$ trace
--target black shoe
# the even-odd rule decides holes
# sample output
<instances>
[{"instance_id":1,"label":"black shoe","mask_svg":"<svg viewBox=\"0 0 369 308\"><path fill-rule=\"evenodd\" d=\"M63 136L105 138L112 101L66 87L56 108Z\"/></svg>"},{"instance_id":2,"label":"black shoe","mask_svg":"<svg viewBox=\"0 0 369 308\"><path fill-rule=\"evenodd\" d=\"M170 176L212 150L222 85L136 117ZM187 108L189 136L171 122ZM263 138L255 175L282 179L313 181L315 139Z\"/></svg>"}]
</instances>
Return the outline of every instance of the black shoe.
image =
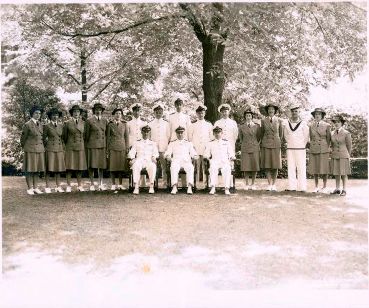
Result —
<instances>
[{"instance_id":1,"label":"black shoe","mask_svg":"<svg viewBox=\"0 0 369 308\"><path fill-rule=\"evenodd\" d=\"M343 190L342 191L340 194L340 196L346 196L346 192L347 191Z\"/></svg>"},{"instance_id":2,"label":"black shoe","mask_svg":"<svg viewBox=\"0 0 369 308\"><path fill-rule=\"evenodd\" d=\"M342 192L338 189L336 189L332 192L330 193L332 194L339 194Z\"/></svg>"}]
</instances>

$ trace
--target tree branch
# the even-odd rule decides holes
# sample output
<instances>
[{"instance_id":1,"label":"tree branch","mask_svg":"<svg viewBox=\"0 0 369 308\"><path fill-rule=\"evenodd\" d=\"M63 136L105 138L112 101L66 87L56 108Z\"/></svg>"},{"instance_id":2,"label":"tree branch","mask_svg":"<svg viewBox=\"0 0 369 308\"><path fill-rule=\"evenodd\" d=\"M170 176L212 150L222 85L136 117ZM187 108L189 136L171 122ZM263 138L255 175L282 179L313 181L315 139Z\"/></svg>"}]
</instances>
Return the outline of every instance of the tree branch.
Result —
<instances>
[{"instance_id":1,"label":"tree branch","mask_svg":"<svg viewBox=\"0 0 369 308\"><path fill-rule=\"evenodd\" d=\"M205 39L207 35L205 27L203 22L200 18L200 21L193 12L188 4L181 3L179 4L182 10L186 12L185 18L189 21L190 25L192 26L196 36L200 42L204 42Z\"/></svg>"},{"instance_id":2,"label":"tree branch","mask_svg":"<svg viewBox=\"0 0 369 308\"><path fill-rule=\"evenodd\" d=\"M55 65L63 70L66 74L68 76L75 82L79 85L80 85L80 83L78 79L70 73L69 74L69 70L57 61L54 57L49 54L44 50L42 50L42 54L51 60Z\"/></svg>"},{"instance_id":3,"label":"tree branch","mask_svg":"<svg viewBox=\"0 0 369 308\"><path fill-rule=\"evenodd\" d=\"M98 96L100 96L103 91L113 82L114 78L112 79L101 88L94 97L90 100L91 102L95 100Z\"/></svg>"}]
</instances>

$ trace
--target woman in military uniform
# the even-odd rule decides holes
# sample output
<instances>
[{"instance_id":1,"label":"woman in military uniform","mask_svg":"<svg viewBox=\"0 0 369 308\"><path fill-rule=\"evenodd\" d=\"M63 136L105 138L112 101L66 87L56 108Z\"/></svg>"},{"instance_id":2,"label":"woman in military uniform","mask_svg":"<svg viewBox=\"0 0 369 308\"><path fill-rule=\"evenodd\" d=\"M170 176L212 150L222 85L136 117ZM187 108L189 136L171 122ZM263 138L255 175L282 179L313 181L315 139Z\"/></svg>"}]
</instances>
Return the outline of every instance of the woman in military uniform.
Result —
<instances>
[{"instance_id":1,"label":"woman in military uniform","mask_svg":"<svg viewBox=\"0 0 369 308\"><path fill-rule=\"evenodd\" d=\"M352 144L351 134L346 130L343 127L346 121L341 115L337 115L333 117L332 121L334 124L335 130L331 134L331 140L332 148L331 159L330 164L331 174L335 176L336 187L332 194L338 194L341 196L345 196L348 177L351 173L350 163L350 159ZM340 188L340 182L341 178L343 188L341 192Z\"/></svg>"},{"instance_id":2,"label":"woman in military uniform","mask_svg":"<svg viewBox=\"0 0 369 308\"><path fill-rule=\"evenodd\" d=\"M110 172L111 176L112 183L111 190L124 189L122 184L123 176L123 172L127 170L127 154L129 147L129 138L127 126L126 122L122 120L123 110L119 108L115 108L112 113L114 119L110 121L107 127L107 140L108 162L108 168ZM119 186L116 185L116 175L119 179Z\"/></svg>"},{"instance_id":3,"label":"woman in military uniform","mask_svg":"<svg viewBox=\"0 0 369 308\"><path fill-rule=\"evenodd\" d=\"M47 172L45 177L46 181L45 193L51 193L51 189L49 186L49 179L50 173L54 173L56 182L55 192L65 192L60 185L60 173L66 171L65 164L65 151L63 139L62 140L63 126L59 123L59 119L62 115L62 112L55 108L53 108L47 112L49 123L44 126L43 131L45 145L46 151L45 155L46 167Z\"/></svg>"},{"instance_id":4,"label":"woman in military uniform","mask_svg":"<svg viewBox=\"0 0 369 308\"><path fill-rule=\"evenodd\" d=\"M326 113L322 108L317 108L311 113L314 118L314 122L310 125L309 129L310 141L309 158L308 169L308 173L314 176L315 184L315 188L313 192L319 192L318 184L319 180L319 175L321 175L323 179L323 183L322 192L326 192L327 188L327 180L329 172L329 157L331 137L331 126L327 122L323 121Z\"/></svg>"},{"instance_id":5,"label":"woman in military uniform","mask_svg":"<svg viewBox=\"0 0 369 308\"><path fill-rule=\"evenodd\" d=\"M261 120L261 168L266 169L266 173L268 181L268 191L277 191L275 184L276 178L277 178L278 170L282 168L281 155L281 140L283 135L282 122L280 118L275 115L279 108L276 104L270 103L260 110L268 116Z\"/></svg>"},{"instance_id":6,"label":"woman in military uniform","mask_svg":"<svg viewBox=\"0 0 369 308\"><path fill-rule=\"evenodd\" d=\"M256 175L260 168L260 149L259 145L260 139L260 125L253 122L253 118L255 114L250 107L244 111L244 115L245 123L240 126L239 131L239 136L241 143L241 170L245 175L245 180L247 189L256 190L255 183ZM249 185L249 177L251 177L251 185Z\"/></svg>"},{"instance_id":7,"label":"woman in military uniform","mask_svg":"<svg viewBox=\"0 0 369 308\"><path fill-rule=\"evenodd\" d=\"M42 192L38 187L38 182L39 172L45 172L45 151L43 141L43 129L40 121L42 110L39 106L33 106L30 110L30 114L31 118L23 127L20 142L24 152L23 166L23 170L26 174L26 180L28 188L27 193L31 195L37 194L41 194Z\"/></svg>"},{"instance_id":8,"label":"woman in military uniform","mask_svg":"<svg viewBox=\"0 0 369 308\"><path fill-rule=\"evenodd\" d=\"M84 139L84 121L80 117L81 109L78 105L74 105L69 111L72 118L65 122L63 129L63 139L65 143L65 165L67 172L67 185L66 192L71 192L71 180L72 172L75 171L77 176L78 190L80 191L84 191L82 184L82 172L87 169L86 156L85 152Z\"/></svg>"}]
</instances>

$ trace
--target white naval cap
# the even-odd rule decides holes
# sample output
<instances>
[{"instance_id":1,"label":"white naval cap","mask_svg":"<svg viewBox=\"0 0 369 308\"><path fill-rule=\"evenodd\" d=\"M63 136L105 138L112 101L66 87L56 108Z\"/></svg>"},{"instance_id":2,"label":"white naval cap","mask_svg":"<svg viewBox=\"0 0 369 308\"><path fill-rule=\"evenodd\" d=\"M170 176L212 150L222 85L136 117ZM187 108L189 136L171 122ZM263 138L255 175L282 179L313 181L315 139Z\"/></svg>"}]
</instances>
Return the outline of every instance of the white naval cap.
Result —
<instances>
[{"instance_id":1,"label":"white naval cap","mask_svg":"<svg viewBox=\"0 0 369 308\"><path fill-rule=\"evenodd\" d=\"M218 108L218 112L220 112L224 109L229 109L227 110L231 111L231 106L229 104L225 103L223 104L221 104Z\"/></svg>"}]
</instances>

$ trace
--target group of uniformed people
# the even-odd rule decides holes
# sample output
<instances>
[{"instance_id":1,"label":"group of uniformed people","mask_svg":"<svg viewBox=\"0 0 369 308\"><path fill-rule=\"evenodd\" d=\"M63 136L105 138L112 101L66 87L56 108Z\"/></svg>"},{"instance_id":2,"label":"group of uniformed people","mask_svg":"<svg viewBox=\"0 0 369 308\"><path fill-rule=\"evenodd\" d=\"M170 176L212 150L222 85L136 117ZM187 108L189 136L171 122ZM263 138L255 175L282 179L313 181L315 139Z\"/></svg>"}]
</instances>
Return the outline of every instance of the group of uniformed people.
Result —
<instances>
[{"instance_id":1,"label":"group of uniformed people","mask_svg":"<svg viewBox=\"0 0 369 308\"><path fill-rule=\"evenodd\" d=\"M178 189L179 172L182 168L185 172L187 194L193 194L194 179L204 179L205 161L210 161L209 174L210 194L215 194L218 183L218 172L222 175L225 194L230 195L229 189L234 183L231 175L233 162L236 158L235 145L238 138L241 142L241 169L244 173L247 189L256 190L255 181L257 171L265 168L268 181L268 191L276 191L276 181L278 169L282 168L281 157L281 147L283 138L287 144L288 182L290 191L306 191L306 146L310 140L310 147L308 172L314 175L315 181L314 193L319 191L318 184L319 174L323 177L323 191L327 190L327 177L329 173L336 177L336 189L331 193L346 195L347 176L350 172L351 135L342 127L346 120L339 115L333 117L334 131L323 119L326 113L322 108L316 108L312 113L314 120L310 127L299 116L300 105L290 105L291 114L288 120L284 121L276 115L279 110L278 105L270 103L263 107L262 111L265 115L258 125L254 118L255 112L248 106L244 112L244 123L239 126L230 116L231 107L227 104L220 105L218 109L221 118L213 124L205 120L206 107L200 104L196 109L197 120L192 124L190 117L183 112L183 100L177 99L174 103L176 111L170 115L168 121L163 119L164 106L158 102L152 109L156 118L148 123L140 119L142 104L136 103L131 106L132 119L127 122L122 120L123 110L119 108L113 109L111 121L101 117L105 109L100 103L95 103L92 109L93 115L84 121L81 117L82 109L77 105L72 106L69 111L71 118L63 123L60 122L61 112L53 107L46 113L50 121L44 125L40 124L42 109L34 105L30 111L31 118L24 126L21 138L21 144L24 151L24 160L23 169L26 173L27 193L32 195L43 193L38 187L38 172L46 172L46 184L45 193L51 193L50 182L50 174L55 173L56 192L72 192L71 181L72 172L76 173L78 191L85 191L81 179L83 170L88 170L91 183L89 190L107 190L103 183L103 169L109 169L112 182L111 190L125 189L122 181L124 172L131 167L134 187L133 193L137 195L142 181L141 170L146 169L149 182L149 193L154 193L154 184L158 162L161 166L164 183L171 181L171 194L176 194ZM60 176L61 172L66 172L67 186L65 190L61 187ZM94 173L96 169L98 176L98 188L94 184ZM170 161L170 174L165 173L167 161ZM344 186L341 192L340 185L341 178Z\"/></svg>"}]
</instances>

